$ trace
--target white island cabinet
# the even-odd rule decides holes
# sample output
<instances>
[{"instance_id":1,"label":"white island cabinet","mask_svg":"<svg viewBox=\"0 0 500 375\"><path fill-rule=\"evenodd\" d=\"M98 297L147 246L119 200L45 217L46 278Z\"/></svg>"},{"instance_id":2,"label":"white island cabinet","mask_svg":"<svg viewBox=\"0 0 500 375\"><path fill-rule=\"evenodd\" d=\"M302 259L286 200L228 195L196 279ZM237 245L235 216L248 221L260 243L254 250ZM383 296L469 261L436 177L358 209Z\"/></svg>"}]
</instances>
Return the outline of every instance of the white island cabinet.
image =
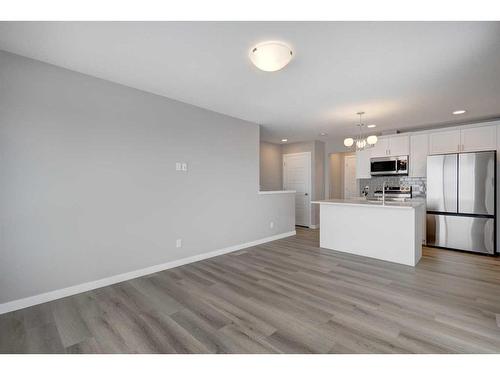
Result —
<instances>
[{"instance_id":1,"label":"white island cabinet","mask_svg":"<svg viewBox=\"0 0 500 375\"><path fill-rule=\"evenodd\" d=\"M388 202L384 205L380 202L357 199L334 199L330 200L311 202L320 205L320 246L329 249L401 264L414 267L420 260L422 251L422 235L425 212L425 205L421 202Z\"/></svg>"}]
</instances>

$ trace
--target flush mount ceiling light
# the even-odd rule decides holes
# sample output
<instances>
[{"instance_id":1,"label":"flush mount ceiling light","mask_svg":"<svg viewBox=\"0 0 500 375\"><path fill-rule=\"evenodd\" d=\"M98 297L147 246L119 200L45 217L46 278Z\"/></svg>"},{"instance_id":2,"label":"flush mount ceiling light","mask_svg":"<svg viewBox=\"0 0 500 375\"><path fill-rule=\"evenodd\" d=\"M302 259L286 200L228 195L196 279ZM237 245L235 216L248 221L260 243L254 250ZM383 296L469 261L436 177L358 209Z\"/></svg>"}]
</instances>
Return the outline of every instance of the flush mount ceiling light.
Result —
<instances>
[{"instance_id":1,"label":"flush mount ceiling light","mask_svg":"<svg viewBox=\"0 0 500 375\"><path fill-rule=\"evenodd\" d=\"M324 132L323 132L318 135L322 136L326 136L328 134Z\"/></svg>"},{"instance_id":2,"label":"flush mount ceiling light","mask_svg":"<svg viewBox=\"0 0 500 375\"><path fill-rule=\"evenodd\" d=\"M267 41L258 44L250 49L249 56L253 64L258 68L264 71L271 72L277 71L285 67L292 59L293 53L290 47L283 42L275 41Z\"/></svg>"},{"instance_id":3,"label":"flush mount ceiling light","mask_svg":"<svg viewBox=\"0 0 500 375\"><path fill-rule=\"evenodd\" d=\"M456 110L452 112L453 114L454 115L458 115L467 113L466 112L466 110Z\"/></svg>"},{"instance_id":4,"label":"flush mount ceiling light","mask_svg":"<svg viewBox=\"0 0 500 375\"><path fill-rule=\"evenodd\" d=\"M282 142L286 142L289 140L285 138L280 141Z\"/></svg>"},{"instance_id":5,"label":"flush mount ceiling light","mask_svg":"<svg viewBox=\"0 0 500 375\"><path fill-rule=\"evenodd\" d=\"M367 125L367 128L374 128L377 126L374 124L369 124L371 125Z\"/></svg>"},{"instance_id":6,"label":"flush mount ceiling light","mask_svg":"<svg viewBox=\"0 0 500 375\"><path fill-rule=\"evenodd\" d=\"M356 113L359 115L359 123L355 125L359 128L359 134L355 137L344 138L344 144L348 149L354 146L356 151L359 151L368 148L373 147L377 143L378 139L376 135L371 135L365 138L362 134L362 129L365 125L362 122L362 116L366 113L361 111Z\"/></svg>"}]
</instances>

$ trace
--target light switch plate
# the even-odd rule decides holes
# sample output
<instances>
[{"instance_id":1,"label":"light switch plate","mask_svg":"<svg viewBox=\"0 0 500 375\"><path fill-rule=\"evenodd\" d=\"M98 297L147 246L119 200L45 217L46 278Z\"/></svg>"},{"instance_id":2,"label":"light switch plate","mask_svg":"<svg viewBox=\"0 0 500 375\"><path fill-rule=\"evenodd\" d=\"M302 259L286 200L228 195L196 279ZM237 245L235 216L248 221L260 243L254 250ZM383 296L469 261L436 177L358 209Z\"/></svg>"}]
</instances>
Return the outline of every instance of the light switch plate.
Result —
<instances>
[{"instance_id":1,"label":"light switch plate","mask_svg":"<svg viewBox=\"0 0 500 375\"><path fill-rule=\"evenodd\" d=\"M177 239L176 242L176 247L178 248L182 247L182 239Z\"/></svg>"},{"instance_id":2,"label":"light switch plate","mask_svg":"<svg viewBox=\"0 0 500 375\"><path fill-rule=\"evenodd\" d=\"M182 171L187 171L187 163L182 163Z\"/></svg>"},{"instance_id":3,"label":"light switch plate","mask_svg":"<svg viewBox=\"0 0 500 375\"><path fill-rule=\"evenodd\" d=\"M180 162L176 162L175 167L176 167L176 171L181 171L182 169L182 164Z\"/></svg>"}]
</instances>

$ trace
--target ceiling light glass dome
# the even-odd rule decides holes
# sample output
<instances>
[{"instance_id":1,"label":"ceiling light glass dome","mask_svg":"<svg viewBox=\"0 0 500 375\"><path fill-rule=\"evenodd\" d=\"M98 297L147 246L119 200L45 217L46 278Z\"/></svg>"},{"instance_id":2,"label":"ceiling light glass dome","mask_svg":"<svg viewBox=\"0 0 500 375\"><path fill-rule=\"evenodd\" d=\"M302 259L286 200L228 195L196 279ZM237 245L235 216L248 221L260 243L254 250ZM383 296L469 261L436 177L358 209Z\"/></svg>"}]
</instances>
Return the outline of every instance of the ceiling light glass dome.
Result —
<instances>
[{"instance_id":1,"label":"ceiling light glass dome","mask_svg":"<svg viewBox=\"0 0 500 375\"><path fill-rule=\"evenodd\" d=\"M283 42L273 41L268 41L266 42L262 42L251 48L249 56L253 64L260 69L264 71L271 72L277 71L283 68L291 61L293 54L291 48Z\"/></svg>"}]
</instances>

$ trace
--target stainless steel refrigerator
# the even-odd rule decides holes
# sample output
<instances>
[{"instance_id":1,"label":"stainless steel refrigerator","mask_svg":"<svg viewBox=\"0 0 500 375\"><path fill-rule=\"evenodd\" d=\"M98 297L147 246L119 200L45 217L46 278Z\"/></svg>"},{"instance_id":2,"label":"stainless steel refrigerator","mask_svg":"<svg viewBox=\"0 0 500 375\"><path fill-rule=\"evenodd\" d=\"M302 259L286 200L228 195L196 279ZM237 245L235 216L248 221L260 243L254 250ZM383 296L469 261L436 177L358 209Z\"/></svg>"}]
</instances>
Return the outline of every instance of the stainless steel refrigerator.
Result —
<instances>
[{"instance_id":1,"label":"stainless steel refrigerator","mask_svg":"<svg viewBox=\"0 0 500 375\"><path fill-rule=\"evenodd\" d=\"M427 245L438 247L489 254L495 254L496 250L496 151L438 155L427 156Z\"/></svg>"}]
</instances>

